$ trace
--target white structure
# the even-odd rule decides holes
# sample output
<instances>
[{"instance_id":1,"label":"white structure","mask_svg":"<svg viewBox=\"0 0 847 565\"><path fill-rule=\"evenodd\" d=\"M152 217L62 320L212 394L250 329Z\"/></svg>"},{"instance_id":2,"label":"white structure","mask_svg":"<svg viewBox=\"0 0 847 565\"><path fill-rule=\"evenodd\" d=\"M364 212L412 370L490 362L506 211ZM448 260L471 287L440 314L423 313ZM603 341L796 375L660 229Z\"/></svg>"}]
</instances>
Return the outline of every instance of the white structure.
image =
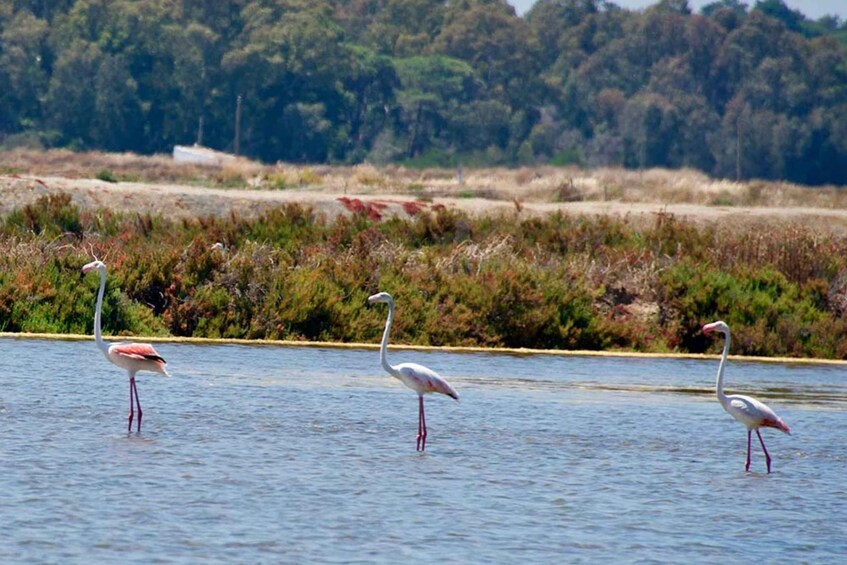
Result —
<instances>
[{"instance_id":1,"label":"white structure","mask_svg":"<svg viewBox=\"0 0 847 565\"><path fill-rule=\"evenodd\" d=\"M230 154L214 150L197 145L189 146L183 146L175 145L173 151L173 157L176 162L205 164L210 165L220 165L234 161L236 157Z\"/></svg>"}]
</instances>

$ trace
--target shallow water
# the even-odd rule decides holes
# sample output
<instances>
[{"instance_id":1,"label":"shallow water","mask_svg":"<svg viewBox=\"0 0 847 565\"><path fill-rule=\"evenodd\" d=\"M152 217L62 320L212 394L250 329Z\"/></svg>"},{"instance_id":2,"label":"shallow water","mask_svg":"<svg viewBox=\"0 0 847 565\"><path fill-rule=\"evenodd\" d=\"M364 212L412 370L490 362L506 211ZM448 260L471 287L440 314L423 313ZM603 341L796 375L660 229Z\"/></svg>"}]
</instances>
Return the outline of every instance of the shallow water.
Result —
<instances>
[{"instance_id":1,"label":"shallow water","mask_svg":"<svg viewBox=\"0 0 847 565\"><path fill-rule=\"evenodd\" d=\"M462 400L427 396L427 453L416 454L417 401L414 393L383 373L374 350L156 344L174 377L140 373L137 384L145 416L141 434L125 432L129 393L126 374L106 361L92 343L0 339L0 563L56 563L306 563L501 563L746 561L832 563L847 553L847 455L843 427L847 419L847 368L730 362L726 387L765 399L792 428L792 436L763 430L775 471L767 476L762 452L754 442L752 473L744 473L746 431L724 412L712 395L717 361L499 355L392 351L390 362L417 361L436 369L456 387Z\"/></svg>"}]
</instances>

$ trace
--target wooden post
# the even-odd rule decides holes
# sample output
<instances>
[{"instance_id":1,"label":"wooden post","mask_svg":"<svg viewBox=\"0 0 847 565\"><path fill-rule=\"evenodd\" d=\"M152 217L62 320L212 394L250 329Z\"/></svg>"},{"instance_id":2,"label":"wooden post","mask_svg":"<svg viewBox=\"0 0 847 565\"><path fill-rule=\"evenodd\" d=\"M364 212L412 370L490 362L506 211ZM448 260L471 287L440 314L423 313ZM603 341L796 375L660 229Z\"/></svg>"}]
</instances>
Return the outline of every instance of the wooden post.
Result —
<instances>
[{"instance_id":1,"label":"wooden post","mask_svg":"<svg viewBox=\"0 0 847 565\"><path fill-rule=\"evenodd\" d=\"M741 177L741 142L740 140L741 136L740 132L741 128L741 114L739 114L736 123L736 182L740 181Z\"/></svg>"},{"instance_id":2,"label":"wooden post","mask_svg":"<svg viewBox=\"0 0 847 565\"><path fill-rule=\"evenodd\" d=\"M240 155L240 139L241 117L242 100L242 96L239 94L237 97L236 113L235 124L235 133L234 148L234 152L236 156Z\"/></svg>"}]
</instances>

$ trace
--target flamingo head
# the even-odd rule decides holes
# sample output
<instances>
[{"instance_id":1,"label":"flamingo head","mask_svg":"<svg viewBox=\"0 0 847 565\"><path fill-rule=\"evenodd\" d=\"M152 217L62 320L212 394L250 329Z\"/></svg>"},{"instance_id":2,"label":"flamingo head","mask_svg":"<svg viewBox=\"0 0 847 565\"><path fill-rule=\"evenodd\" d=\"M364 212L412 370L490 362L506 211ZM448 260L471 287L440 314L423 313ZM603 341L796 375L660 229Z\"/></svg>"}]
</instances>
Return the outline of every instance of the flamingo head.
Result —
<instances>
[{"instance_id":1,"label":"flamingo head","mask_svg":"<svg viewBox=\"0 0 847 565\"><path fill-rule=\"evenodd\" d=\"M721 321L717 321L704 325L702 329L704 333L708 335L714 332L719 332L725 335L729 333L729 327L725 322Z\"/></svg>"},{"instance_id":2,"label":"flamingo head","mask_svg":"<svg viewBox=\"0 0 847 565\"><path fill-rule=\"evenodd\" d=\"M381 292L368 297L368 304L372 304L381 302L384 303L393 303L393 298L389 293L385 292Z\"/></svg>"},{"instance_id":3,"label":"flamingo head","mask_svg":"<svg viewBox=\"0 0 847 565\"><path fill-rule=\"evenodd\" d=\"M103 262L99 260L95 260L83 266L82 270L83 274L86 274L92 270L97 269L105 272L107 266Z\"/></svg>"}]
</instances>

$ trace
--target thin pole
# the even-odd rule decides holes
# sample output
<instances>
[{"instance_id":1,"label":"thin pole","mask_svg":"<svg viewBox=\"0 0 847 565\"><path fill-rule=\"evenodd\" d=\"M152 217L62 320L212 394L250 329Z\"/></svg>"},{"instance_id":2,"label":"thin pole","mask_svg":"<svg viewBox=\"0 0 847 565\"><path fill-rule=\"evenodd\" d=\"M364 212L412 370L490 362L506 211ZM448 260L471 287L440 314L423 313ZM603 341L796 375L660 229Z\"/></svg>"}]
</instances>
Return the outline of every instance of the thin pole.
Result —
<instances>
[{"instance_id":1,"label":"thin pole","mask_svg":"<svg viewBox=\"0 0 847 565\"><path fill-rule=\"evenodd\" d=\"M742 116L740 113L737 118L736 125L736 181L740 181L741 177L741 122Z\"/></svg>"},{"instance_id":2,"label":"thin pole","mask_svg":"<svg viewBox=\"0 0 847 565\"><path fill-rule=\"evenodd\" d=\"M239 94L237 97L236 115L235 122L235 132L234 149L235 155L240 155L240 139L241 117L242 100L242 96Z\"/></svg>"}]
</instances>

